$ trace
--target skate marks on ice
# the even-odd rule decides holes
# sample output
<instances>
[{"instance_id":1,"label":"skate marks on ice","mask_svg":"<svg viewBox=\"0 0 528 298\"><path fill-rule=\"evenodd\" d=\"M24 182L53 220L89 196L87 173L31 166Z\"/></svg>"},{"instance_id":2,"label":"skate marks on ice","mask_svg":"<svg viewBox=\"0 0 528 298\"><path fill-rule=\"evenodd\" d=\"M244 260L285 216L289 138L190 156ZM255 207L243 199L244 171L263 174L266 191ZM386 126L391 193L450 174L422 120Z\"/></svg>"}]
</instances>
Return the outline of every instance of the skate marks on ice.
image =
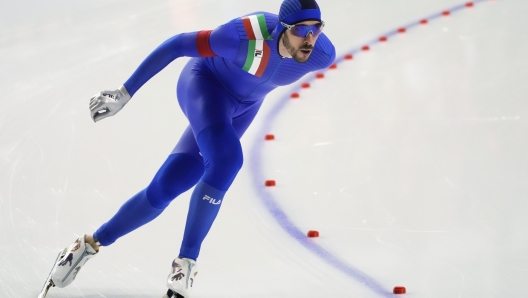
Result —
<instances>
[{"instance_id":1,"label":"skate marks on ice","mask_svg":"<svg viewBox=\"0 0 528 298\"><path fill-rule=\"evenodd\" d=\"M341 258L333 254L314 242L308 241L304 232L288 216L284 210L289 210L280 205L287 205L281 201L285 197L277 198L274 197L274 191L269 192L262 190L262 185L270 172L265 173L262 167L266 163L262 156L262 136L274 130L269 127L275 128L281 126L274 124L277 117L291 100L289 94L282 98L271 110L267 115L264 121L265 125L260 128L257 138L251 151L251 162L254 185L257 190L260 199L266 207L268 211L275 219L278 223L291 237L295 239L306 248L313 252L319 257L327 261L333 266L369 288L378 294L392 298L392 293L386 292L390 287L382 285L372 278L341 260ZM518 121L519 117L482 117L476 118L465 118L461 120L457 118L458 121ZM466 5L460 5L447 11L453 12L466 7ZM410 121L421 120L421 118L411 119L405 119ZM439 18L442 14L428 18ZM298 134L298 130L295 138L302 139ZM485 1L475 1L476 4ZM275 176L280 176L276 173L280 170L276 170ZM437 120L445 120L442 117ZM316 144L328 144L329 142ZM298 88L291 91L298 91ZM283 133L287 136L287 131ZM355 54L360 51L354 51ZM458 271L457 267L453 267Z\"/></svg>"}]
</instances>

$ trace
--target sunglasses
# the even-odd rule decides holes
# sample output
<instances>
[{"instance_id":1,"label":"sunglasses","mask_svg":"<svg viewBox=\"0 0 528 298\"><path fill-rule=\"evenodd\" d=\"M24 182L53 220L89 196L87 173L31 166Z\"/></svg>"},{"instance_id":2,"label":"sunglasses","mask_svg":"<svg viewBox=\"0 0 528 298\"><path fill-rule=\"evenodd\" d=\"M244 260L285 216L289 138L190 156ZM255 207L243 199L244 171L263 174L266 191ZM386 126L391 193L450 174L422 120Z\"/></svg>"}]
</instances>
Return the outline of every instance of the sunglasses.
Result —
<instances>
[{"instance_id":1,"label":"sunglasses","mask_svg":"<svg viewBox=\"0 0 528 298\"><path fill-rule=\"evenodd\" d=\"M322 20L321 22L313 25L299 24L290 25L283 22L281 22L282 26L286 27L293 35L299 37L304 38L309 35L308 34L312 33L313 36L316 37L321 33L324 27L325 24Z\"/></svg>"}]
</instances>

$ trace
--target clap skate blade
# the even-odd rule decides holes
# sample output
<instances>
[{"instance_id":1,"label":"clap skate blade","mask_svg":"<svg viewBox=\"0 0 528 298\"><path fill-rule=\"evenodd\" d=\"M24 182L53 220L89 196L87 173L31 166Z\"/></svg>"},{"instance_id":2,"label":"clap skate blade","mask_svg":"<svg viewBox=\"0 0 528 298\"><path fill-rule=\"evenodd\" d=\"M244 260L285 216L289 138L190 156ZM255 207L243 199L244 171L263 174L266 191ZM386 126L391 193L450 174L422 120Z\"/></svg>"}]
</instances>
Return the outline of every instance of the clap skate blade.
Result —
<instances>
[{"instance_id":1,"label":"clap skate blade","mask_svg":"<svg viewBox=\"0 0 528 298\"><path fill-rule=\"evenodd\" d=\"M51 275L57 264L60 259L66 254L67 250L67 248L65 248L61 251L60 251L48 276L40 293L39 294L38 298L45 298L48 292L51 287L55 287L55 285L51 279Z\"/></svg>"},{"instance_id":2,"label":"clap skate blade","mask_svg":"<svg viewBox=\"0 0 528 298\"><path fill-rule=\"evenodd\" d=\"M185 297L169 289L167 292L162 298L183 298Z\"/></svg>"}]
</instances>

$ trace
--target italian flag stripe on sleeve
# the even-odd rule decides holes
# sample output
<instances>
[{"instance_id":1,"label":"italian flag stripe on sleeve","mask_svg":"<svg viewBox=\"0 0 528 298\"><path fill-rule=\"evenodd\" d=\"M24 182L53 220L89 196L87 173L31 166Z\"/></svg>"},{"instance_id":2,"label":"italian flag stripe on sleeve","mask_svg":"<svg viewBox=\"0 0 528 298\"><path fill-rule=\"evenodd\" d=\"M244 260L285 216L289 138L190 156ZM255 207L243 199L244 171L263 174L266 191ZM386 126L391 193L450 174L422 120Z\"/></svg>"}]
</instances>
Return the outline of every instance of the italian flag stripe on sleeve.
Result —
<instances>
[{"instance_id":1,"label":"italian flag stripe on sleeve","mask_svg":"<svg viewBox=\"0 0 528 298\"><path fill-rule=\"evenodd\" d=\"M245 28L245 30L249 40L256 40L255 35L253 32L253 31L250 19L248 17L244 17L242 20Z\"/></svg>"},{"instance_id":2,"label":"italian flag stripe on sleeve","mask_svg":"<svg viewBox=\"0 0 528 298\"><path fill-rule=\"evenodd\" d=\"M266 68L270 55L270 49L264 40L271 40L271 37L267 29L266 23L264 15L260 14L258 15L254 15L242 18L245 30L249 40L248 45L248 51L246 61L243 67L244 70L258 77L262 76Z\"/></svg>"},{"instance_id":3,"label":"italian flag stripe on sleeve","mask_svg":"<svg viewBox=\"0 0 528 298\"><path fill-rule=\"evenodd\" d=\"M257 14L258 23L260 31L263 37L263 39L268 40L272 40L272 39L267 29L267 27L265 17L263 14L259 14L258 16Z\"/></svg>"},{"instance_id":4,"label":"italian flag stripe on sleeve","mask_svg":"<svg viewBox=\"0 0 528 298\"><path fill-rule=\"evenodd\" d=\"M263 42L263 49L264 53L261 59L261 62L255 74L255 76L260 77L262 76L267 66L270 55L270 49L267 43Z\"/></svg>"},{"instance_id":5,"label":"italian flag stripe on sleeve","mask_svg":"<svg viewBox=\"0 0 528 298\"><path fill-rule=\"evenodd\" d=\"M243 65L243 70L249 72L250 69L254 61L254 57L256 42L255 40L249 40L248 52L246 61L244 67Z\"/></svg>"}]
</instances>

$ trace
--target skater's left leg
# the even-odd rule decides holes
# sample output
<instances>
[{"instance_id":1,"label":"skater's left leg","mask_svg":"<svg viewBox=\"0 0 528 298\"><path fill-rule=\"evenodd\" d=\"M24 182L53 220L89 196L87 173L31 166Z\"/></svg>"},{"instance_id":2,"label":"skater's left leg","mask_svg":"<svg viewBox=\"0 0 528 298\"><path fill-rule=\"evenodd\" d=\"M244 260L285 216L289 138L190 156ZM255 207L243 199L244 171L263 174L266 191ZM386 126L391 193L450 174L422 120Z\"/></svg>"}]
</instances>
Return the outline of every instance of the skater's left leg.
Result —
<instances>
[{"instance_id":1,"label":"skater's left leg","mask_svg":"<svg viewBox=\"0 0 528 298\"><path fill-rule=\"evenodd\" d=\"M235 178L242 165L243 159L240 138L253 119L262 102L255 102L251 103L239 102L226 92L216 78L209 75L210 71L200 72L200 64L194 60L190 60L182 73L178 85L178 100L183 111L188 119L204 162L205 169L203 175L194 189L191 197L185 230L179 256L172 264L172 269L167 279L167 285L170 293L175 293L186 298L190 297L195 277L198 272L196 261L203 241L210 229L218 213L225 194Z\"/></svg>"},{"instance_id":2,"label":"skater's left leg","mask_svg":"<svg viewBox=\"0 0 528 298\"><path fill-rule=\"evenodd\" d=\"M206 128L198 134L197 141L205 161L205 170L204 174L196 186L191 196L189 210L186 223L185 230L179 257L196 260L202 243L210 229L219 211L224 196L234 179L242 165L243 160L240 142L232 125L228 123L219 123Z\"/></svg>"},{"instance_id":3,"label":"skater's left leg","mask_svg":"<svg viewBox=\"0 0 528 298\"><path fill-rule=\"evenodd\" d=\"M219 211L223 198L236 176L242 165L243 157L240 139L254 118L260 107L261 102L246 106L242 105L238 108L245 111L231 120L231 123L225 123L213 124L199 132L197 136L197 142L203 156L205 165L205 172L192 193L190 203L184 235L179 256L180 258L197 259L202 243L209 231Z\"/></svg>"},{"instance_id":4,"label":"skater's left leg","mask_svg":"<svg viewBox=\"0 0 528 298\"><path fill-rule=\"evenodd\" d=\"M198 269L195 262L198 256L202 242L209 231L219 211L224 195L234 179L242 164L242 152L239 140L231 123L218 123L208 127L198 134L197 141L205 161L205 170L204 174L194 189L192 194L185 228L184 237L178 258L173 261L172 268L167 279L167 288L186 298L189 298Z\"/></svg>"}]
</instances>

